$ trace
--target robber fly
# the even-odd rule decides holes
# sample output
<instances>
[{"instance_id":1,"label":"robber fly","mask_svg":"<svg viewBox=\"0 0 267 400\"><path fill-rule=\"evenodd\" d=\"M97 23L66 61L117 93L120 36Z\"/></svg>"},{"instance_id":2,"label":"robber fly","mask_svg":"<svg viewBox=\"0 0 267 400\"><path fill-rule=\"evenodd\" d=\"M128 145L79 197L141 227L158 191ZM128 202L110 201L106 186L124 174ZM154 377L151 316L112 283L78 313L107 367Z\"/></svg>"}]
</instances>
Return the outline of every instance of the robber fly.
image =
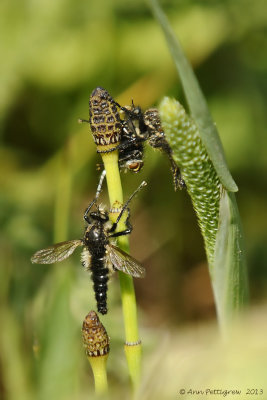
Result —
<instances>
[{"instance_id":1,"label":"robber fly","mask_svg":"<svg viewBox=\"0 0 267 400\"><path fill-rule=\"evenodd\" d=\"M121 169L125 169L134 172L139 172L142 168L144 164L143 160L144 156L144 143L147 142L154 148L162 150L168 157L170 161L175 190L182 188L186 185L181 177L179 169L172 156L172 150L167 141L162 126L157 108L149 109L143 113L139 106L135 106L133 101L131 107L121 107L111 96L106 89L97 86L90 95L89 104L89 120L79 119L79 122L85 122L90 124L91 129L98 153L108 153L118 149L119 153L119 165ZM125 118L121 118L118 109L124 113Z\"/></svg>"},{"instance_id":2,"label":"robber fly","mask_svg":"<svg viewBox=\"0 0 267 400\"><path fill-rule=\"evenodd\" d=\"M95 198L87 208L84 214L84 220L88 225L85 230L83 239L72 240L59 243L38 251L31 258L32 263L43 264L50 264L62 261L70 256L78 246L83 246L81 258L82 264L86 270L90 270L96 299L98 312L105 315L107 312L107 283L109 279L109 275L115 270L121 271L134 277L143 278L145 275L145 269L140 263L128 254L116 246L116 245L110 241L114 238L131 233L132 227L129 220L130 216L130 212L128 206L134 195L147 183L143 181L139 187L138 187L123 206L117 218L116 222L110 223L108 212L100 208L96 203L100 193L103 180L105 175L105 171L103 171L100 179ZM118 232L114 232L124 212L127 212L126 224L126 229ZM90 211L94 205L96 210Z\"/></svg>"},{"instance_id":3,"label":"robber fly","mask_svg":"<svg viewBox=\"0 0 267 400\"><path fill-rule=\"evenodd\" d=\"M140 107L134 107L132 104L132 108L126 107L120 107L125 115L125 119L122 119L122 128L121 139L119 147L119 164L120 168L124 168L133 172L139 172L142 168L144 164L143 160L144 156L144 143L148 137L146 133L146 128L144 124L144 121L139 118L141 111Z\"/></svg>"},{"instance_id":4,"label":"robber fly","mask_svg":"<svg viewBox=\"0 0 267 400\"><path fill-rule=\"evenodd\" d=\"M79 122L85 122L90 124L92 135L97 147L97 153L108 153L119 149L119 164L120 168L135 172L139 172L143 165L143 141L139 140L136 140L135 133L138 128L134 124L134 119L127 118L127 122L121 119L118 110L122 108L111 96L105 88L97 87L92 92L89 99L89 120L79 119Z\"/></svg>"},{"instance_id":5,"label":"robber fly","mask_svg":"<svg viewBox=\"0 0 267 400\"><path fill-rule=\"evenodd\" d=\"M151 147L156 148L164 152L168 157L170 162L175 191L178 188L182 189L185 185L180 173L180 171L172 156L172 150L166 139L164 132L162 128L159 113L155 107L147 110L143 113L140 107L133 104L129 107L120 107L125 114L125 118L122 122L121 144L119 147L119 162L135 172L137 172L143 167L143 156L144 148L143 143L147 142Z\"/></svg>"}]
</instances>

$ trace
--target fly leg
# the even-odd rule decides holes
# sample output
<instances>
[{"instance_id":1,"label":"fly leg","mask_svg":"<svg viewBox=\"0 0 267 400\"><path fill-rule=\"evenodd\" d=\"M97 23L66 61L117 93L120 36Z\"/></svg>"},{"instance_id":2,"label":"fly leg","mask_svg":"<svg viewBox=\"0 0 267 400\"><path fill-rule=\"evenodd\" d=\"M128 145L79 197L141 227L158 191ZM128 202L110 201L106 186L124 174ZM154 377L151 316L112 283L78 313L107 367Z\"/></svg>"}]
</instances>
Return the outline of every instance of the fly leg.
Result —
<instances>
[{"instance_id":1,"label":"fly leg","mask_svg":"<svg viewBox=\"0 0 267 400\"><path fill-rule=\"evenodd\" d=\"M117 237L126 235L131 233L132 229L133 229L129 219L130 219L130 211L128 207L127 210L128 214L125 222L126 228L125 230L118 232L114 232L117 227L118 222L118 218L117 220L112 226L108 232L112 234L108 236L111 237Z\"/></svg>"},{"instance_id":2,"label":"fly leg","mask_svg":"<svg viewBox=\"0 0 267 400\"><path fill-rule=\"evenodd\" d=\"M81 119L79 117L78 122L79 123L89 123L90 125L90 121L89 120Z\"/></svg>"},{"instance_id":3,"label":"fly leg","mask_svg":"<svg viewBox=\"0 0 267 400\"><path fill-rule=\"evenodd\" d=\"M139 186L132 194L126 202L122 208L117 218L116 222L114 222L112 226L108 232L113 234L109 236L112 237L116 237L125 235L129 234L132 230L132 227L129 220L130 216L130 212L128 206L133 197L140 191L142 187L146 186L147 184L144 180ZM126 229L122 231L113 233L116 229L119 222L123 214L126 209L127 209L128 213L125 224L126 225Z\"/></svg>"},{"instance_id":4,"label":"fly leg","mask_svg":"<svg viewBox=\"0 0 267 400\"><path fill-rule=\"evenodd\" d=\"M83 217L85 221L89 224L91 223L90 217L88 215L89 212L92 207L96 202L100 194L102 187L103 181L106 175L106 171L104 170L103 170L100 176L99 182L97 188L96 195L94 199L89 205L85 211Z\"/></svg>"},{"instance_id":5,"label":"fly leg","mask_svg":"<svg viewBox=\"0 0 267 400\"><path fill-rule=\"evenodd\" d=\"M121 143L115 147L113 147L107 150L97 150L97 153L101 153L103 154L110 153L116 150L123 150L128 148L132 143L135 144L136 140L135 138L129 138L126 143Z\"/></svg>"}]
</instances>

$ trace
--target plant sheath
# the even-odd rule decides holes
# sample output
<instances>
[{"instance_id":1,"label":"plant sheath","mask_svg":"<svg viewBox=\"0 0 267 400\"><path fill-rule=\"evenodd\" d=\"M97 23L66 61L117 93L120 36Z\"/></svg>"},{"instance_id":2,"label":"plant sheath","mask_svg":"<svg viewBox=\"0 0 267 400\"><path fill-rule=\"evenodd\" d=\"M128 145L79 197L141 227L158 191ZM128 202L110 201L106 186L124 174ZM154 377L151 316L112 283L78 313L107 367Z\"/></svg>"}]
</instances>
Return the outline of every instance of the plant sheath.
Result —
<instances>
[{"instance_id":1,"label":"plant sheath","mask_svg":"<svg viewBox=\"0 0 267 400\"><path fill-rule=\"evenodd\" d=\"M125 352L127 360L130 378L135 389L139 386L141 366L141 343L139 339L136 300L133 279L131 276L119 271L119 278L121 290L122 306L123 310L125 333ZM119 170L118 163L118 151L116 151L101 154L106 172L106 177L110 202L111 207L110 218L112 222L115 222L118 215L118 211L123 203L123 195ZM129 252L129 242L127 236L122 236L118 238L118 244L124 251ZM125 230L125 218L121 218L118 224L117 231Z\"/></svg>"}]
</instances>

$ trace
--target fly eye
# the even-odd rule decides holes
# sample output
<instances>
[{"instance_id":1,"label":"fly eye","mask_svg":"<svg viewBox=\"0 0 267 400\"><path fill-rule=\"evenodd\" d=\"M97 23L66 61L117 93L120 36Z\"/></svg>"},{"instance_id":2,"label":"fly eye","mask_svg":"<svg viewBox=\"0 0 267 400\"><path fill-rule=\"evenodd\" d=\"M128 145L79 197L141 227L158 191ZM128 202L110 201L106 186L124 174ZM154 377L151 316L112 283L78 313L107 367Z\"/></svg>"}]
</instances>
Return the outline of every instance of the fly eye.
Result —
<instances>
[{"instance_id":1,"label":"fly eye","mask_svg":"<svg viewBox=\"0 0 267 400\"><path fill-rule=\"evenodd\" d=\"M132 171L135 172L139 172L143 166L143 162L135 162L128 164L128 168Z\"/></svg>"}]
</instances>

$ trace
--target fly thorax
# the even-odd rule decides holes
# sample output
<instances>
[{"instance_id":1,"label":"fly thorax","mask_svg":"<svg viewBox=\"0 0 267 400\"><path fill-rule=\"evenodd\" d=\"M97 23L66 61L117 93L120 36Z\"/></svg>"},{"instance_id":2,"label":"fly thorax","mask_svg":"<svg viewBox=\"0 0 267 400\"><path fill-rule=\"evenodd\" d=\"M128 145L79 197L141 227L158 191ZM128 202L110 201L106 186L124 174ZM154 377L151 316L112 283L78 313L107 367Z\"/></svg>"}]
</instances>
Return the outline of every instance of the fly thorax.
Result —
<instances>
[{"instance_id":1,"label":"fly thorax","mask_svg":"<svg viewBox=\"0 0 267 400\"><path fill-rule=\"evenodd\" d=\"M96 255L100 257L104 256L107 242L107 239L103 229L102 225L93 225L86 231L84 241L87 248L91 254L92 255Z\"/></svg>"}]
</instances>

